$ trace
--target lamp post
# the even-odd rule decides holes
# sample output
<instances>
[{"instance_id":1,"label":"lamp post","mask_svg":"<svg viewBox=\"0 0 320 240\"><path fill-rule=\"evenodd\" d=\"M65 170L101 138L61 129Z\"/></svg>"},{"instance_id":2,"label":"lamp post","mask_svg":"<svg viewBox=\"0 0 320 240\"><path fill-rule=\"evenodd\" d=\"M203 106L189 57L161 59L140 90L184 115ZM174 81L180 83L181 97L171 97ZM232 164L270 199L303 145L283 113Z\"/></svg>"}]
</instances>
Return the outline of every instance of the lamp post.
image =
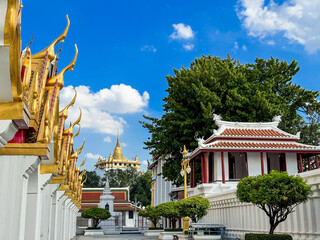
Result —
<instances>
[{"instance_id":1,"label":"lamp post","mask_svg":"<svg viewBox=\"0 0 320 240\"><path fill-rule=\"evenodd\" d=\"M186 156L188 153L186 149L186 147L184 144L184 149L182 153L183 157L181 165L182 167L180 173L183 178L184 176L184 199L188 198L187 197L187 173L188 175L191 171L190 164L189 165L190 159L187 157ZM189 217L184 217L183 220L183 233L188 230L189 224Z\"/></svg>"}]
</instances>

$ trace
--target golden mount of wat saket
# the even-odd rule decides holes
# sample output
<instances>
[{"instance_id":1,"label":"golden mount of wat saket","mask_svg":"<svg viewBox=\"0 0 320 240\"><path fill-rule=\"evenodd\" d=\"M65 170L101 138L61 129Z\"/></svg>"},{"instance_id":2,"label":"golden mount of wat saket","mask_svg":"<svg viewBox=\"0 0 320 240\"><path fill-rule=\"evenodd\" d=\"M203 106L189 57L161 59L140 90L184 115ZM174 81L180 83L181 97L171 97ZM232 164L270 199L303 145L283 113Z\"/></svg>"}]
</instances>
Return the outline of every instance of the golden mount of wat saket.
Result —
<instances>
[{"instance_id":1,"label":"golden mount of wat saket","mask_svg":"<svg viewBox=\"0 0 320 240\"><path fill-rule=\"evenodd\" d=\"M137 168L135 169L140 170L140 163L137 156L135 156L134 160L129 160L123 156L119 141L119 134L117 137L117 142L112 156L111 153L108 158L99 158L95 166L100 169L106 169L104 170L115 169L120 169L124 170L130 167Z\"/></svg>"}]
</instances>

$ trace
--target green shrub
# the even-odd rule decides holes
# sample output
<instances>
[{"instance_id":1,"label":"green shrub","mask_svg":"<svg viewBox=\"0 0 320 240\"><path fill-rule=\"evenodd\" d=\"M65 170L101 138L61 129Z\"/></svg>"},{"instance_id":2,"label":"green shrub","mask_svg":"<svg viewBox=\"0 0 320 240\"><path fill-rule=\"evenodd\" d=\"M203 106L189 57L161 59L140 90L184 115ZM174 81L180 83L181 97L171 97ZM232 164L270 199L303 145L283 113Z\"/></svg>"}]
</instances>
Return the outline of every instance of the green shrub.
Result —
<instances>
[{"instance_id":1,"label":"green shrub","mask_svg":"<svg viewBox=\"0 0 320 240\"><path fill-rule=\"evenodd\" d=\"M111 217L111 215L109 211L105 209L95 207L93 208L87 209L82 212L81 215L82 218L91 218L93 221L94 228L98 228L97 227L101 220L105 220Z\"/></svg>"},{"instance_id":2,"label":"green shrub","mask_svg":"<svg viewBox=\"0 0 320 240\"><path fill-rule=\"evenodd\" d=\"M198 197L194 197L183 199L177 202L177 207L181 217L190 217L192 221L192 222L196 223L197 222L203 217L207 214L209 206L210 206L209 200L205 198L197 196Z\"/></svg>"},{"instance_id":3,"label":"green shrub","mask_svg":"<svg viewBox=\"0 0 320 240\"><path fill-rule=\"evenodd\" d=\"M159 227L152 227L154 228L151 227L147 230L163 230L163 228Z\"/></svg>"},{"instance_id":4,"label":"green shrub","mask_svg":"<svg viewBox=\"0 0 320 240\"><path fill-rule=\"evenodd\" d=\"M173 229L170 228L168 229L163 230L166 232L181 232L184 230L181 228L171 228Z\"/></svg>"},{"instance_id":5,"label":"green shrub","mask_svg":"<svg viewBox=\"0 0 320 240\"><path fill-rule=\"evenodd\" d=\"M288 235L282 235L266 234L256 234L250 233L245 235L245 240L291 240L293 239L292 236Z\"/></svg>"},{"instance_id":6,"label":"green shrub","mask_svg":"<svg viewBox=\"0 0 320 240\"><path fill-rule=\"evenodd\" d=\"M252 203L264 211L269 218L270 227L269 234L273 234L275 229L281 222L285 221L290 213L294 212L294 208L299 204L307 201L311 190L311 186L307 185L306 181L299 176L288 175L288 172L278 172L273 170L269 174L247 177L242 179L237 186L237 197L242 202Z\"/></svg>"}]
</instances>

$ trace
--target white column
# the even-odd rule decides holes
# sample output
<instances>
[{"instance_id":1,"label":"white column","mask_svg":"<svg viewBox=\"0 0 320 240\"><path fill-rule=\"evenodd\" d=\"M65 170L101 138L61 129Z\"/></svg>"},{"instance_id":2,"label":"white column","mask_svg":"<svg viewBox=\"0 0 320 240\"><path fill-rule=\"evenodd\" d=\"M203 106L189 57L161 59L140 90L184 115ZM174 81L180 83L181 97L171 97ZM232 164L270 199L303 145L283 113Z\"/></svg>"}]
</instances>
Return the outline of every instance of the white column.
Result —
<instances>
[{"instance_id":1,"label":"white column","mask_svg":"<svg viewBox=\"0 0 320 240\"><path fill-rule=\"evenodd\" d=\"M32 169L37 168L39 162L37 157L33 156L0 156L0 197L0 239L24 239L25 222L26 200L26 196L29 174L25 173L29 168Z\"/></svg>"},{"instance_id":2,"label":"white column","mask_svg":"<svg viewBox=\"0 0 320 240\"><path fill-rule=\"evenodd\" d=\"M27 196L27 207L25 227L25 240L39 240L40 238L40 224L41 202L41 198L39 182L40 174L39 169L38 167L35 171L30 174L28 185Z\"/></svg>"}]
</instances>

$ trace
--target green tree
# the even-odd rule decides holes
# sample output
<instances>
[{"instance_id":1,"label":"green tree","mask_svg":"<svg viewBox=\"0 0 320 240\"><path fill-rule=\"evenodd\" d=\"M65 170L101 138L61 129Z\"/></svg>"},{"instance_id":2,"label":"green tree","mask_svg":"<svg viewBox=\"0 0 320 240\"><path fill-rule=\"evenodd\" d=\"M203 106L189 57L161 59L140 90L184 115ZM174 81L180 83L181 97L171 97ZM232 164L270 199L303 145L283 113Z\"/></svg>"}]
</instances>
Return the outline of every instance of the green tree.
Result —
<instances>
[{"instance_id":1,"label":"green tree","mask_svg":"<svg viewBox=\"0 0 320 240\"><path fill-rule=\"evenodd\" d=\"M143 210L139 211L138 215L144 217L148 219L153 223L154 227L156 227L158 222L160 219L160 213L157 207L155 207L148 205L145 210Z\"/></svg>"},{"instance_id":2,"label":"green tree","mask_svg":"<svg viewBox=\"0 0 320 240\"><path fill-rule=\"evenodd\" d=\"M136 168L130 167L124 170L118 169L111 169L106 172L104 178L101 180L105 181L106 179L106 177L108 177L110 186L111 188L120 187L125 187L129 186L134 182L135 182L139 175L139 173Z\"/></svg>"},{"instance_id":3,"label":"green tree","mask_svg":"<svg viewBox=\"0 0 320 240\"><path fill-rule=\"evenodd\" d=\"M273 234L275 229L279 224L287 219L288 214L292 213L297 205L301 203L306 202L311 191L311 187L300 177L291 176L286 172L271 171L269 174L243 178L238 184L237 189L237 197L242 202L252 203L264 211L269 218L270 228L269 234Z\"/></svg>"},{"instance_id":4,"label":"green tree","mask_svg":"<svg viewBox=\"0 0 320 240\"><path fill-rule=\"evenodd\" d=\"M87 209L82 212L81 215L82 218L91 218L93 221L94 228L97 228L98 224L102 221L100 220L105 220L111 217L111 215L109 211L105 209L99 208L94 207L94 208Z\"/></svg>"},{"instance_id":5,"label":"green tree","mask_svg":"<svg viewBox=\"0 0 320 240\"><path fill-rule=\"evenodd\" d=\"M294 134L302 130L302 143L312 143L309 138L310 132L309 125L305 120L305 107L317 106L318 91L309 91L298 85L292 83L292 79L299 70L296 60L289 63L272 58L266 60L257 58L253 64L241 64L229 56L225 59L208 55L194 60L191 64L189 69L183 67L179 70L174 69L174 76L166 76L168 84L167 95L164 99L164 114L160 119L144 116L146 121L140 123L149 130L151 137L145 144L145 148L150 150L151 155L162 155L167 157L163 169L163 176L177 184L181 183L181 178L179 173L181 158L180 150L184 144L190 151L198 147L194 137L196 133L200 136L209 137L216 126L212 123L212 112L221 115L225 121L260 122L271 121L274 116L282 115L282 121L279 126L283 130ZM319 133L319 125L313 125L313 132Z\"/></svg>"},{"instance_id":6,"label":"green tree","mask_svg":"<svg viewBox=\"0 0 320 240\"><path fill-rule=\"evenodd\" d=\"M95 171L87 171L86 173L87 179L85 183L84 184L84 188L92 188L103 187L104 183L102 181L101 177L98 175L97 175Z\"/></svg>"},{"instance_id":7,"label":"green tree","mask_svg":"<svg viewBox=\"0 0 320 240\"><path fill-rule=\"evenodd\" d=\"M131 167L124 170L118 169L111 169L106 172L104 178L101 179L105 182L107 176L109 180L109 184L111 188L120 187L126 187L130 186L130 196L131 200L137 199L139 201L140 205L145 206L150 205L151 201L151 172L140 172L135 168Z\"/></svg>"},{"instance_id":8,"label":"green tree","mask_svg":"<svg viewBox=\"0 0 320 240\"><path fill-rule=\"evenodd\" d=\"M197 222L207 214L209 206L210 206L209 201L208 199L201 197L192 197L190 198L183 199L179 201L178 202L177 207L181 217L190 217L192 221L192 222L196 223Z\"/></svg>"},{"instance_id":9,"label":"green tree","mask_svg":"<svg viewBox=\"0 0 320 240\"><path fill-rule=\"evenodd\" d=\"M161 216L168 218L172 225L172 228L175 229L176 227L176 222L181 216L181 214L177 207L178 203L176 202L167 202L157 205L158 211L159 211Z\"/></svg>"},{"instance_id":10,"label":"green tree","mask_svg":"<svg viewBox=\"0 0 320 240\"><path fill-rule=\"evenodd\" d=\"M151 182L152 178L151 176L151 172L148 171L138 176L135 181L131 184L130 189L130 195L132 200L135 199L137 199L142 206L147 206L151 204L151 190L150 192L151 186Z\"/></svg>"}]
</instances>

